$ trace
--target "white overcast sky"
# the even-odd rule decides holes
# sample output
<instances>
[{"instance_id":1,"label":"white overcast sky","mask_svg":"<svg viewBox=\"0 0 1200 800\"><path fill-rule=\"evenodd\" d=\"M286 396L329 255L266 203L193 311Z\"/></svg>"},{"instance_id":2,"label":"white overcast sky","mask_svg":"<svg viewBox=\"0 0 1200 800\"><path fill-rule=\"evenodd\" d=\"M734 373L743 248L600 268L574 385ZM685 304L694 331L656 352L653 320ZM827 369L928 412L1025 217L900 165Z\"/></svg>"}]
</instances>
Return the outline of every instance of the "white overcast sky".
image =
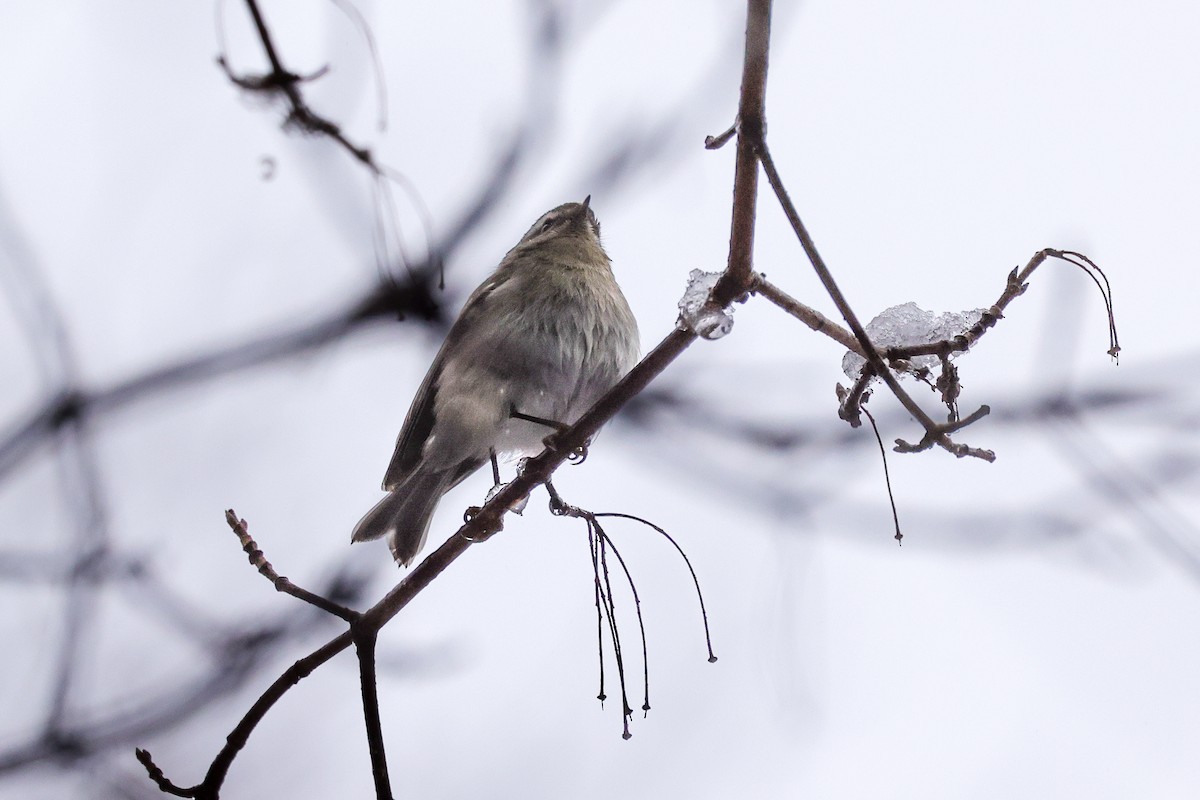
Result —
<instances>
[{"instance_id":1,"label":"white overcast sky","mask_svg":"<svg viewBox=\"0 0 1200 800\"><path fill-rule=\"evenodd\" d=\"M769 144L794 200L846 295L863 318L909 299L939 312L989 305L1009 270L1046 246L1087 252L1111 278L1123 351L1119 367L1109 361L1101 299L1082 271L1047 263L996 330L961 363L965 411L988 402L994 415L961 438L1000 453L991 466L936 452L890 459L906 543L896 548L873 439L836 419L841 350L758 299L739 309L731 336L693 347L658 384L702 403L699 415L656 418L655 430L617 421L558 483L573 503L643 515L670 529L690 555L704 587L719 662L708 665L688 574L667 544L629 524L610 527L637 579L650 639L652 711L623 742L610 665L609 704L596 703L595 618L583 531L546 513L540 493L504 534L469 551L383 633L380 694L397 797L1189 798L1200 784L1200 573L1187 561L1200 551L1197 363L1200 5L1182 2L809 2L777 4L768 85ZM0 433L22 421L54 388L22 321L19 288L34 274L62 315L82 386L101 389L160 364L302 322L354 297L378 277L372 185L364 170L325 140L281 132L278 111L237 91L217 68L219 16L233 67L252 72L264 64L241 2L9 2L0 18ZM541 113L529 155L497 208L446 264L449 295L459 303L543 210L589 193L648 350L671 329L688 271L725 265L734 150L704 151L703 140L731 124L740 74L742 4L690 0L564 4L564 57L548 68L530 65L529 6L515 2L356 2L377 38L390 122L383 133L370 55L354 25L329 1L262 0L283 59L298 72L331 71L306 89L310 102L407 179L428 207L435 233L450 229L521 120ZM310 585L347 558L349 529L374 499L396 432L438 341L422 327L379 325L315 352L152 397L96 419L92 438L112 549L143 555L183 602L228 625L292 608L247 566L221 516L235 507L282 573ZM372 797L353 660L345 656L298 687L270 714L230 774L226 797ZM96 592L69 706L83 722L153 695L206 668L169 625L115 589ZM146 746L178 783L197 782L225 735L269 679L337 630L331 624L288 646L248 684L179 725L122 742L84 767L0 772L0 796L97 797L97 775L144 789L131 749ZM0 575L0 631L14 652L0 662L0 753L30 738L44 719L64 633L60 586ZM0 550L61 555L74 538L60 457L46 444L0 481ZM835 315L763 182L755 266L802 300ZM1088 416L1085 428L1004 423L1004 415L1060 388L1151 392L1170 400ZM816 434L811 446L771 453L712 432L704 414ZM611 185L597 177L597 163L631 141L659 146L650 163ZM445 499L430 538L440 541L487 488L481 475ZM351 558L376 571L375 597L397 577L383 546L358 545ZM917 434L882 393L873 402L888 440ZM416 256L425 242L414 207L398 192L398 226ZM626 653L637 652L632 602L621 596ZM640 706L640 658L631 658L633 705ZM1105 491L1087 477L1117 475Z\"/></svg>"}]
</instances>

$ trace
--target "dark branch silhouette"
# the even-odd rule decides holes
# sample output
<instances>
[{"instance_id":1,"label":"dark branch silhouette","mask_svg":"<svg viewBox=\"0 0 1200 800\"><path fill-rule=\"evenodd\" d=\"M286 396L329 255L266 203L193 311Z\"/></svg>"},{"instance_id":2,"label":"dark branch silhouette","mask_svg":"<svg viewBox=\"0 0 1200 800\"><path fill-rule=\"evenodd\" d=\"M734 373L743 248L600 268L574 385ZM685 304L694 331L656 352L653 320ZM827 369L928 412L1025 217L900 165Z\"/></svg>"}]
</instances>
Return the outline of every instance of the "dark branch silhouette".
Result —
<instances>
[{"instance_id":1,"label":"dark branch silhouette","mask_svg":"<svg viewBox=\"0 0 1200 800\"><path fill-rule=\"evenodd\" d=\"M374 682L374 646L376 633L471 545L488 539L503 529L503 516L521 504L536 485L549 485L552 473L575 454L586 452L587 443L606 421L648 387L697 337L681 315L679 326L572 426L560 428L552 437L553 445L524 463L515 480L498 488L480 508L472 508L463 526L372 607L350 621L348 630L298 662L266 690L233 731L201 784L184 791L166 779L145 750L138 754L154 781L168 791L199 798L216 798L231 763L265 713L288 689L353 642L358 650L368 740L379 798L391 798ZM990 452L952 442L950 435L989 413L986 405L962 419L957 418L957 373L949 370L948 352L963 349L995 324L1008 302L1026 289L1014 270L1005 294L976 328L934 351L944 357L941 391L951 409L951 421L936 424L906 393L838 287L792 203L766 146L764 113L771 7L769 0L749 0L743 75L737 119L737 146L730 245L727 266L712 290L705 307L724 310L734 302L746 302L756 289L814 328L833 330L832 322L803 315L799 304L759 279L752 269L758 170L760 164L817 275L847 322L872 374L885 382L897 398L927 431L917 446L897 441L900 452L923 450L937 444L955 454L992 459ZM621 688L624 737L629 737L628 721L632 713L627 699L624 662L606 556L612 544L594 516L566 504L552 492L552 503L559 513L587 519L591 544L598 611L607 620ZM867 396L865 377L849 392L839 387L842 401L841 416L854 424ZM1027 275L1049 255L1063 256L1057 251L1042 251L1023 275ZM639 599L633 588L643 640L643 663L646 655ZM623 558L614 550L632 588L632 579ZM895 361L912 356L899 349L890 353ZM717 146L729 136L709 137L709 146ZM1115 327L1110 326L1111 352L1116 353ZM649 709L647 676L645 709Z\"/></svg>"},{"instance_id":2,"label":"dark branch silhouette","mask_svg":"<svg viewBox=\"0 0 1200 800\"><path fill-rule=\"evenodd\" d=\"M352 644L356 650L366 732L377 797L392 796L376 687L378 632L460 555L502 529L504 514L580 449L603 423L624 408L619 428L654 431L674 444L654 454L721 492L752 502L769 496L788 508L812 508L837 501L829 492L786 484L770 463L774 455L817 451L860 460L869 448L846 425L831 433L828 420L768 424L746 409L697 396L661 373L698 338L682 322L628 377L495 496L391 591L368 608L367 578L347 560L304 589L277 573L232 511L228 521L255 568L279 591L303 601L276 615L255 614L240 626L218 625L154 568L151 553L119 551L109 531L105 481L93 451L97 427L136 403L311 352L396 317L444 328L449 303L439 292L443 265L509 197L554 114L565 34L558 3L536 4L526 105L515 129L498 138L494 161L438 236L429 235L424 259L403 258L404 271L386 262L386 276L354 298L307 321L148 367L110 385L89 385L78 369L64 315L38 281L41 272L27 247L4 273L11 293L27 311L21 323L44 379L41 399L0 431L0 480L13 477L40 453L53 454L73 529L65 552L48 554L13 548L0 552L0 580L60 586L65 594L62 644L51 665L53 693L42 725L27 741L0 751L0 774L56 763L101 772L100 756L121 750L181 723L260 678L281 649L344 629L282 673L245 712L197 786L177 787L140 748L137 756L158 789L179 796L216 798L236 756L277 699ZM1082 268L1101 291L1108 311L1111 355L1119 353L1108 278L1086 256L1072 251L1042 250L1021 270L1012 270L1002 294L976 326L948 340L909 347L875 348L836 284L794 207L767 146L765 108L771 4L766 0L749 1L736 124L706 143L715 148L737 138L728 264L708 303L721 310L759 295L869 361L861 377L843 396L839 412L853 424L874 380L882 380L925 430L915 445L898 440L897 450L914 452L938 446L958 454L986 457L988 451L961 445L950 437L987 414L988 405L959 418L957 369L949 362L999 323L1010 303L1026 291L1030 274L1049 258ZM1193 525L1156 503L1160 489L1196 479L1200 465L1192 455L1161 444L1141 461L1123 462L1098 444L1088 416L1132 412L1169 434L1190 434L1182 424L1195 400L1187 384L1146 390L1080 390L1054 398L1016 398L989 416L989 425L1043 429L1086 486L1099 488L1138 521L1148 541L1200 580L1200 538ZM119 710L72 718L69 697L86 663L78 642L98 624L92 609L98 587L113 585L213 655L214 668ZM220 62L230 80L246 91L283 98L289 129L327 138L385 184L409 188L401 173L376 161L370 147L351 141L336 122L318 114L304 98L305 84L324 75L324 68L306 76L289 69L256 2L245 0L270 66L264 75L235 74L223 53ZM814 311L756 273L753 258L760 168L850 329ZM944 547L1035 546L1054 537L1082 538L1094 532L1085 513L1049 505L1025 510L1015 525L1002 526L984 514L957 517L940 509L906 513L906 519L934 519ZM694 127L686 115L675 110L630 129L577 173L590 184L615 187L667 152ZM582 513L589 520L599 631L608 620L612 646L621 655L606 559L611 548L632 586L631 572L596 519L614 515ZM686 434L697 429L757 449L762 464L730 470L717 459L693 458L699 447ZM939 392L950 413L948 422L935 422L896 381L901 374L918 377ZM941 375L934 381L909 361L921 355L941 358ZM874 409L884 430L907 423L906 415ZM643 634L644 709L649 707L647 648ZM0 234L10 238L16 226L0 218ZM623 720L627 731L630 712L622 681Z\"/></svg>"}]
</instances>

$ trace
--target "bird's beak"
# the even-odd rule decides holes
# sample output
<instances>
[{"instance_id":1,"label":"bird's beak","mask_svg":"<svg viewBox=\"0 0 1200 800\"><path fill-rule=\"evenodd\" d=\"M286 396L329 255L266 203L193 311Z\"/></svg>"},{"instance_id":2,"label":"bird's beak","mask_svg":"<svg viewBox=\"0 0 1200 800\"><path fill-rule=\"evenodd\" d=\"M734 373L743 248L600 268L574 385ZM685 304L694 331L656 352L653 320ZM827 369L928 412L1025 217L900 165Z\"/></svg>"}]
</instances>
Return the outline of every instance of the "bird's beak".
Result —
<instances>
[{"instance_id":1,"label":"bird's beak","mask_svg":"<svg viewBox=\"0 0 1200 800\"><path fill-rule=\"evenodd\" d=\"M582 202L574 218L574 225L577 225L580 231L588 231L593 239L598 240L598 223L592 223L589 219L594 220L594 215L589 209L591 197L589 194Z\"/></svg>"}]
</instances>

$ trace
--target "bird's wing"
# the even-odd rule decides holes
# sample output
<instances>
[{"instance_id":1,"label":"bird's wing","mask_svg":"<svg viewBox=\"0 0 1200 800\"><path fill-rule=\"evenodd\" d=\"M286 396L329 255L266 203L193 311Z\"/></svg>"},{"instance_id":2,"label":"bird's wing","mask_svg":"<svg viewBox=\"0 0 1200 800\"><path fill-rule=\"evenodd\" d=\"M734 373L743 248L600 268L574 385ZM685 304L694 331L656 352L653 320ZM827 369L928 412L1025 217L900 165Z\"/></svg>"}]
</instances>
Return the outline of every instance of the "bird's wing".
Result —
<instances>
[{"instance_id":1,"label":"bird's wing","mask_svg":"<svg viewBox=\"0 0 1200 800\"><path fill-rule=\"evenodd\" d=\"M433 428L435 420L434 406L438 385L445 362L454 353L480 313L486 307L489 294L509 280L510 270L500 269L476 289L467 301L438 352L414 398L398 437L396 446L383 481L383 490L391 491L401 484L420 462L425 444Z\"/></svg>"}]
</instances>

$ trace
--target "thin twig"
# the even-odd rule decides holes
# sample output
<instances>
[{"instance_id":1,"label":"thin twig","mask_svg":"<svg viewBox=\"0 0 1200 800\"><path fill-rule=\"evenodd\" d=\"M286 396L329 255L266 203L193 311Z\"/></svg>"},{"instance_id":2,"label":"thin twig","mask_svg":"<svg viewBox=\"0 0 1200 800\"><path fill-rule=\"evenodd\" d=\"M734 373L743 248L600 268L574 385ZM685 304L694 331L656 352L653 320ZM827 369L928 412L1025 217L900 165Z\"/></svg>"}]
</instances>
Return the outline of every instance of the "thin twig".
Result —
<instances>
[{"instance_id":1,"label":"thin twig","mask_svg":"<svg viewBox=\"0 0 1200 800\"><path fill-rule=\"evenodd\" d=\"M602 593L598 570L598 539L593 528L588 528L588 539L593 569L593 576L594 598L597 617L597 650L599 665L599 688L597 696L602 708L607 696L605 690L605 669L603 639L603 625L604 617L601 605L602 601Z\"/></svg>"},{"instance_id":2,"label":"thin twig","mask_svg":"<svg viewBox=\"0 0 1200 800\"><path fill-rule=\"evenodd\" d=\"M164 793L179 797L192 798L198 797L199 787L179 787L168 779L154 761L149 751L141 748L135 748L135 757L145 768L150 779L156 785L158 789Z\"/></svg>"},{"instance_id":3,"label":"thin twig","mask_svg":"<svg viewBox=\"0 0 1200 800\"><path fill-rule=\"evenodd\" d=\"M610 636L618 672L622 709L623 738L627 740L632 736L629 724L632 717L632 709L629 704L625 677L624 658L616 617L615 601L612 589L607 561L607 551L611 544L598 528L598 550L600 558L600 575L604 583L602 594L607 598L606 613L608 617Z\"/></svg>"},{"instance_id":4,"label":"thin twig","mask_svg":"<svg viewBox=\"0 0 1200 800\"><path fill-rule=\"evenodd\" d=\"M715 136L711 135L705 137L704 147L709 150L713 150L720 149L731 140L738 130L736 122L725 131Z\"/></svg>"},{"instance_id":5,"label":"thin twig","mask_svg":"<svg viewBox=\"0 0 1200 800\"><path fill-rule=\"evenodd\" d=\"M937 425L903 389L887 367L882 357L869 338L862 324L838 286L836 281L817 250L813 240L803 223L783 184L764 139L757 141L757 154L770 184L819 279L852 331L870 365L885 382L908 411L928 430L934 429Z\"/></svg>"},{"instance_id":6,"label":"thin twig","mask_svg":"<svg viewBox=\"0 0 1200 800\"><path fill-rule=\"evenodd\" d=\"M898 543L902 544L903 535L901 531L894 494L890 480L890 475L886 451L876 421L865 405L866 399L865 397L862 404L862 410L869 420L880 451L885 480L886 490L892 513L895 531L894 537Z\"/></svg>"},{"instance_id":7,"label":"thin twig","mask_svg":"<svg viewBox=\"0 0 1200 800\"><path fill-rule=\"evenodd\" d=\"M271 72L264 76L250 80L236 77L223 58L217 61L233 81L243 88L282 92L290 105L288 123L303 131L325 135L334 140L353 156L377 174L381 173L369 149L356 145L346 138L338 125L313 111L307 104L298 87L300 83L320 77L327 70L323 69L311 76L303 77L286 69L283 65L263 16L255 0L245 0L271 67Z\"/></svg>"},{"instance_id":8,"label":"thin twig","mask_svg":"<svg viewBox=\"0 0 1200 800\"><path fill-rule=\"evenodd\" d=\"M292 583L289 579L278 574L248 532L248 526L245 520L239 518L233 510L229 508L226 512L226 521L237 536L252 565L266 578L271 581L277 591L288 594L349 622L359 619L359 613L302 588Z\"/></svg>"},{"instance_id":9,"label":"thin twig","mask_svg":"<svg viewBox=\"0 0 1200 800\"><path fill-rule=\"evenodd\" d=\"M990 413L990 407L982 404L976 411L964 418L935 426L934 430L929 431L916 445L901 439L895 441L895 451L902 453L915 453L930 449L936 444L959 457L971 456L990 462L996 460L994 451L969 446L951 441L948 434L974 423Z\"/></svg>"},{"instance_id":10,"label":"thin twig","mask_svg":"<svg viewBox=\"0 0 1200 800\"><path fill-rule=\"evenodd\" d=\"M793 298L778 287L768 281L764 275L758 274L754 278L751 289L752 293L761 295L783 310L802 322L815 332L825 334L844 347L861 356L866 357L862 346L852 333L818 311Z\"/></svg>"},{"instance_id":11,"label":"thin twig","mask_svg":"<svg viewBox=\"0 0 1200 800\"><path fill-rule=\"evenodd\" d=\"M598 521L597 514L565 502L549 479L545 485L550 498L550 511L557 516L565 516L584 520L587 527L598 601L603 597L610 624L610 633L621 686L623 703L626 714L623 735L627 740L630 736L628 721L629 708L624 677L624 660L617 629L615 610L607 568L606 549L611 549L616 556L625 576L635 602L643 655L644 700L642 710L647 713L650 708L649 697L648 645L640 597L630 571L619 550ZM599 642L601 666L603 671L603 641L601 635ZM600 699L603 703L603 674L602 670ZM603 577L603 589L600 582Z\"/></svg>"},{"instance_id":12,"label":"thin twig","mask_svg":"<svg viewBox=\"0 0 1200 800\"><path fill-rule=\"evenodd\" d=\"M388 95L382 60L373 32L361 12L349 0L332 0L333 4L339 8L351 21L359 31L363 37L372 61L372 73L376 87L376 100L378 107L377 127L380 132L386 131L388 124Z\"/></svg>"},{"instance_id":13,"label":"thin twig","mask_svg":"<svg viewBox=\"0 0 1200 800\"><path fill-rule=\"evenodd\" d=\"M926 431L926 439L960 457L968 455L991 461L996 457L993 452L956 443L951 440L946 427L935 422L900 385L898 379L888 367L879 351L870 340L864 328L838 286L832 274L824 262L788 194L768 149L764 138L757 142L757 153L770 184L816 273L861 346L868 363L863 370L869 368L885 382L893 394Z\"/></svg>"},{"instance_id":14,"label":"thin twig","mask_svg":"<svg viewBox=\"0 0 1200 800\"><path fill-rule=\"evenodd\" d=\"M1118 340L1113 307L1113 295L1111 286L1106 275L1097 264L1085 255L1075 251L1055 251L1052 255L1080 267L1088 274L1102 294L1106 308L1110 346L1107 352L1115 361L1119 358L1120 347Z\"/></svg>"},{"instance_id":15,"label":"thin twig","mask_svg":"<svg viewBox=\"0 0 1200 800\"><path fill-rule=\"evenodd\" d=\"M619 550L593 514L589 521L615 554L624 573L634 599L642 648L643 661L644 701L641 708L645 714L650 710L649 695L648 643L640 599L636 586L629 569Z\"/></svg>"},{"instance_id":16,"label":"thin twig","mask_svg":"<svg viewBox=\"0 0 1200 800\"><path fill-rule=\"evenodd\" d=\"M709 663L715 663L718 659L713 650L706 608L698 577L689 558L686 553L674 538L663 528L643 518L633 515L615 512L599 512L593 516L628 519L650 527L664 537L678 552L688 569L694 584L700 607Z\"/></svg>"}]
</instances>

